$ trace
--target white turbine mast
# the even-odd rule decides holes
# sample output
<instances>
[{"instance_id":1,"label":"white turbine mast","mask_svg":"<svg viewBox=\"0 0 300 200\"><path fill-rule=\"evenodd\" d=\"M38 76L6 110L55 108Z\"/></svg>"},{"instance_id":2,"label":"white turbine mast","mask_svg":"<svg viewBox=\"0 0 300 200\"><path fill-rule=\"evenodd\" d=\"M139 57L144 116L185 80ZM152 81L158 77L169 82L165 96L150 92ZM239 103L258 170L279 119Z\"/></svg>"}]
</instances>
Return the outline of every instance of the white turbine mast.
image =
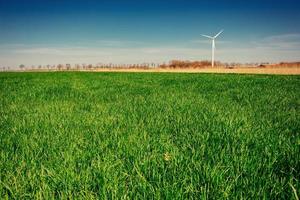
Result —
<instances>
[{"instance_id":1,"label":"white turbine mast","mask_svg":"<svg viewBox=\"0 0 300 200\"><path fill-rule=\"evenodd\" d=\"M212 67L214 67L214 63L215 51L215 39L224 31L222 30L214 36L202 35L204 37L208 38L212 40L212 64L211 62Z\"/></svg>"}]
</instances>

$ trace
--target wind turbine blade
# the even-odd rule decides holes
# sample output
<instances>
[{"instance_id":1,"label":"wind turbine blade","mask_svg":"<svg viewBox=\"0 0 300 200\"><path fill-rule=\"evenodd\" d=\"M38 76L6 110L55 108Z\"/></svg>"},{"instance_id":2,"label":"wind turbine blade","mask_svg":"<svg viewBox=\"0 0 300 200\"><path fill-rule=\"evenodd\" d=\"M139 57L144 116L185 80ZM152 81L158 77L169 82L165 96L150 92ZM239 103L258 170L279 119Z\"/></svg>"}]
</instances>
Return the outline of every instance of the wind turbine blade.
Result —
<instances>
[{"instance_id":1,"label":"wind turbine blade","mask_svg":"<svg viewBox=\"0 0 300 200\"><path fill-rule=\"evenodd\" d=\"M214 36L214 38L216 38L225 30L221 30L219 33Z\"/></svg>"},{"instance_id":2,"label":"wind turbine blade","mask_svg":"<svg viewBox=\"0 0 300 200\"><path fill-rule=\"evenodd\" d=\"M201 36L211 39L213 39L213 37L206 35L201 35Z\"/></svg>"}]
</instances>

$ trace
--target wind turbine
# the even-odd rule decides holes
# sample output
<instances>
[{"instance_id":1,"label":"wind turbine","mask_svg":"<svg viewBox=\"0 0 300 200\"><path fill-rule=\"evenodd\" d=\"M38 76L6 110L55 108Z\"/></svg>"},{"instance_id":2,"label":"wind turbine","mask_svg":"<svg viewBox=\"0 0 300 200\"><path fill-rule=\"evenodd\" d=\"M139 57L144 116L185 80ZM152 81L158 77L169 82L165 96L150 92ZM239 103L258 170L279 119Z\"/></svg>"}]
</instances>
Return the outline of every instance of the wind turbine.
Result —
<instances>
[{"instance_id":1,"label":"wind turbine","mask_svg":"<svg viewBox=\"0 0 300 200\"><path fill-rule=\"evenodd\" d=\"M224 31L222 30L214 36L202 35L204 37L208 38L212 40L212 67L214 67L214 63L215 51L215 39Z\"/></svg>"}]
</instances>

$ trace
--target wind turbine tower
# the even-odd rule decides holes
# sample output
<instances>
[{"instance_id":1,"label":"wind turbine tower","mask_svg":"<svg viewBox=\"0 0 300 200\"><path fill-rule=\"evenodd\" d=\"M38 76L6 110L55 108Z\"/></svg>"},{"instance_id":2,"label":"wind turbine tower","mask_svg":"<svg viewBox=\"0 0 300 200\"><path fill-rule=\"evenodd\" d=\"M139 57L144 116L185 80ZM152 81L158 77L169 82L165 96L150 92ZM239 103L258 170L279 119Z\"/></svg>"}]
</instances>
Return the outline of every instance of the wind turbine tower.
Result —
<instances>
[{"instance_id":1,"label":"wind turbine tower","mask_svg":"<svg viewBox=\"0 0 300 200\"><path fill-rule=\"evenodd\" d=\"M214 36L202 35L204 37L208 38L212 40L212 64L211 62L212 66L213 67L214 67L214 63L215 53L215 39L224 31L222 30Z\"/></svg>"}]
</instances>

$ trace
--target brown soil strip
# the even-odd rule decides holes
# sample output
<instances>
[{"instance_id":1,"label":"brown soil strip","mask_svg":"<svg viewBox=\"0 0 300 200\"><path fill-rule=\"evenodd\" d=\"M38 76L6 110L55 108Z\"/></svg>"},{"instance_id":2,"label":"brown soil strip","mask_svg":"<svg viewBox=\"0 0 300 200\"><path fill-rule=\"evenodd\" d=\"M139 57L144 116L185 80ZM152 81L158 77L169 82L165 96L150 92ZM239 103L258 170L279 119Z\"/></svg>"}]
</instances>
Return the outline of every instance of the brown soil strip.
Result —
<instances>
[{"instance_id":1,"label":"brown soil strip","mask_svg":"<svg viewBox=\"0 0 300 200\"><path fill-rule=\"evenodd\" d=\"M153 69L139 69L135 68L127 69L100 69L94 70L92 71L101 72L160 72L181 73L228 73L249 74L269 74L290 75L300 75L300 68L295 67L295 68L291 67L273 68L259 68L255 67L251 68L245 68L235 68L231 69L227 68L202 68L196 69L198 68L180 69L163 69L159 68Z\"/></svg>"}]
</instances>

